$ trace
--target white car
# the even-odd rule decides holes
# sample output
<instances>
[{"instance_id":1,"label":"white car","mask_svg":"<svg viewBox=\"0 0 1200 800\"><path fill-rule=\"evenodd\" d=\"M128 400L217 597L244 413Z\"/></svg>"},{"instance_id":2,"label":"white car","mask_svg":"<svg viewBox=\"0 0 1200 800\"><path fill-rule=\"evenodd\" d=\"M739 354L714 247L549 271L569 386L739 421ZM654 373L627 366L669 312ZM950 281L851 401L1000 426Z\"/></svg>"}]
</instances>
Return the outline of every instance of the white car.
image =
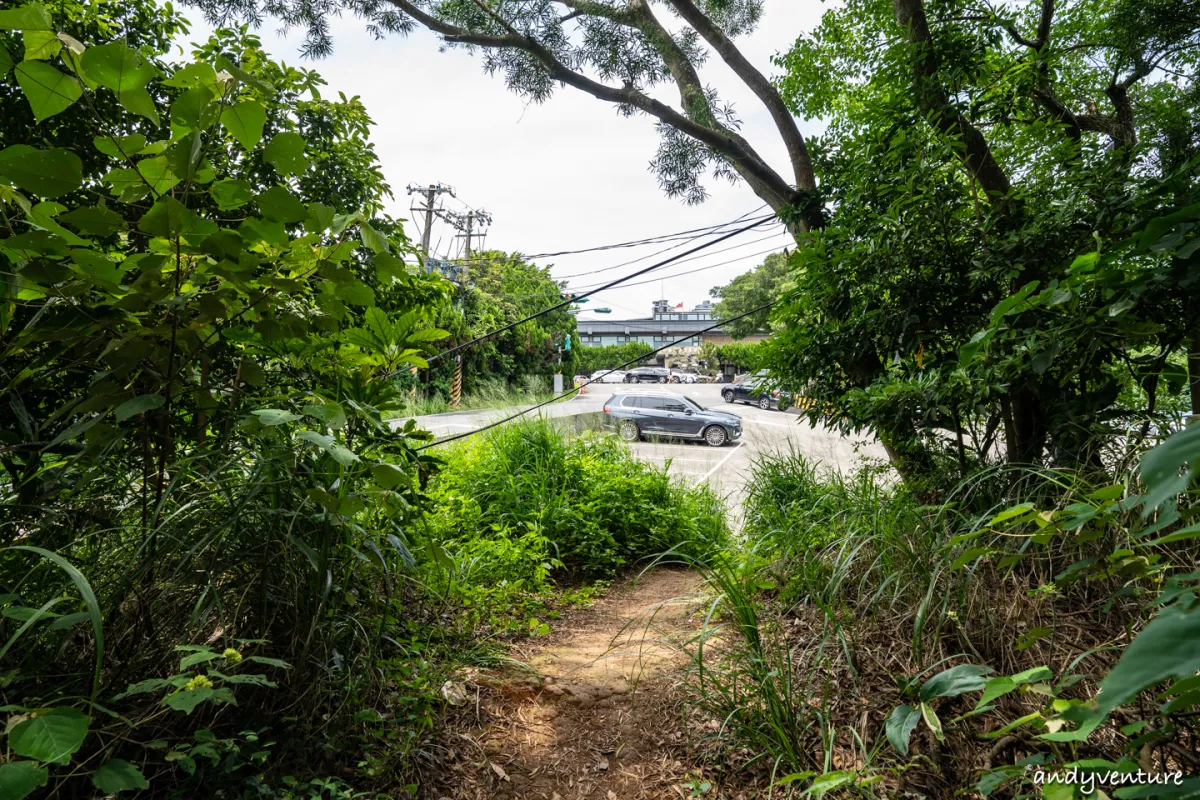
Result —
<instances>
[{"instance_id":1,"label":"white car","mask_svg":"<svg viewBox=\"0 0 1200 800\"><path fill-rule=\"evenodd\" d=\"M624 383L627 370L599 370L593 373L589 379L589 383Z\"/></svg>"}]
</instances>

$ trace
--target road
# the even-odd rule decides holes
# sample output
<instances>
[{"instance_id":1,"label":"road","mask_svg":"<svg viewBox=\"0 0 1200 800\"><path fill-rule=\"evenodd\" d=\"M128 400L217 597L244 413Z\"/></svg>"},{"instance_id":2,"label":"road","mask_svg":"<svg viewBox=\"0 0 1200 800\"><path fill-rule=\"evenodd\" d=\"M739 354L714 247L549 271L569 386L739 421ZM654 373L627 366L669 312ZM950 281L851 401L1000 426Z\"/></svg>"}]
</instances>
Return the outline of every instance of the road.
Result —
<instances>
[{"instance_id":1,"label":"road","mask_svg":"<svg viewBox=\"0 0 1200 800\"><path fill-rule=\"evenodd\" d=\"M727 499L735 513L754 460L764 455L792 450L832 470L849 471L865 459L878 462L887 458L882 446L872 437L845 437L835 432L811 428L793 412L766 411L746 404L727 405L721 398L722 384L669 385L665 386L597 384L588 387L588 392L573 399L545 407L537 413L553 418L601 411L604 403L615 391L644 392L664 390L684 394L703 406L739 414L744 420L744 435L736 445L714 448L702 443L647 440L631 445L632 452L641 460L668 468L669 472L693 481L707 481L712 488ZM462 433L517 412L519 408L435 415L416 418L418 423L439 437Z\"/></svg>"}]
</instances>

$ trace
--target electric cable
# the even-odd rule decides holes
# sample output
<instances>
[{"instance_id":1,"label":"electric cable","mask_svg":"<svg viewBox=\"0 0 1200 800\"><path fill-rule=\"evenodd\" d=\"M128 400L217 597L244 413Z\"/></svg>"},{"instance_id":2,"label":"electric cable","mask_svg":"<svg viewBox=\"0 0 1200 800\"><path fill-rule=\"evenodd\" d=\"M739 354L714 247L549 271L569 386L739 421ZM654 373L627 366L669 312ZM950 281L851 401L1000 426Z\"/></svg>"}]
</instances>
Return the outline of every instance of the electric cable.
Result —
<instances>
[{"instance_id":1,"label":"electric cable","mask_svg":"<svg viewBox=\"0 0 1200 800\"><path fill-rule=\"evenodd\" d=\"M498 335L546 314L577 302L594 294L620 285L630 280L677 261L684 257L700 251L759 226L768 220L762 219L749 224L669 258L602 285L598 288L571 297L532 314L432 356L427 361L430 365L448 356Z\"/></svg>"},{"instance_id":2,"label":"electric cable","mask_svg":"<svg viewBox=\"0 0 1200 800\"><path fill-rule=\"evenodd\" d=\"M469 437L500 426L570 395L579 393L580 387L573 388L542 402L509 416L473 430L458 434L415 448L416 452ZM719 322L707 328L690 333L686 336L656 348L644 354L629 360L618 366L601 373L600 378L625 368L659 352L687 341L700 334L708 332L727 324L752 315L772 307L776 301L772 301L744 313Z\"/></svg>"}]
</instances>

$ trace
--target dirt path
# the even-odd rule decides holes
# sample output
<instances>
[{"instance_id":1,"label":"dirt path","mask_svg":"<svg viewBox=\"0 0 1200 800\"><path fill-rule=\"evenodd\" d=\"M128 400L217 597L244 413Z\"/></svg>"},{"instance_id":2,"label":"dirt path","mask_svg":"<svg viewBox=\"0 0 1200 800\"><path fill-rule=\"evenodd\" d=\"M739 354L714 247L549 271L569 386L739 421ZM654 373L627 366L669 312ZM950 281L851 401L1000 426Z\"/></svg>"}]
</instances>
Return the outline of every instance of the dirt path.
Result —
<instances>
[{"instance_id":1,"label":"dirt path","mask_svg":"<svg viewBox=\"0 0 1200 800\"><path fill-rule=\"evenodd\" d=\"M688 796L689 769L685 761L682 712L673 688L687 659L671 644L694 634L702 625L694 612L700 608L701 578L688 571L658 570L613 590L591 607L558 625L548 640L539 641L512 655L529 665L533 671L508 670L505 676L481 674L475 677L460 725L447 742L453 756L429 796L454 799L631 800Z\"/></svg>"}]
</instances>

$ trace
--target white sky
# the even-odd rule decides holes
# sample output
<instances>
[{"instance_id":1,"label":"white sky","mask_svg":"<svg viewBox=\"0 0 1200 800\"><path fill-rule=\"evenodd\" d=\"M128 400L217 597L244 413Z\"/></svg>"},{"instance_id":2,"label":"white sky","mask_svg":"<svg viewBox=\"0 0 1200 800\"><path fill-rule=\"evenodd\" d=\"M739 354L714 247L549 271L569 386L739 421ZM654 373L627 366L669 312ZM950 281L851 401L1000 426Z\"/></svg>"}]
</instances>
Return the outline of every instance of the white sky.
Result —
<instances>
[{"instance_id":1,"label":"white sky","mask_svg":"<svg viewBox=\"0 0 1200 800\"><path fill-rule=\"evenodd\" d=\"M313 63L299 58L300 30L281 37L270 20L259 33L268 52L277 60L318 70L329 84L324 91L359 95L376 124L372 136L384 173L396 196L387 211L396 217L412 218L406 185L442 182L455 187L459 200L491 213L494 221L485 243L488 248L538 253L580 249L725 223L763 205L746 185L709 181L710 199L696 207L665 197L647 166L658 144L651 117L620 118L613 107L571 88L561 88L545 105L529 105L504 87L502 77L484 75L479 58L461 49L439 52L438 38L420 27L409 36L373 40L360 20L349 17L333 21L334 54ZM779 226L754 230L710 248L714 253L649 273L667 276L734 259L740 260L690 275L604 292L591 299L586 308L612 307L602 319L648 316L651 302L661 295L688 308L709 297L708 290L761 263L766 252L790 244ZM777 73L770 56L787 50L800 32L813 29L826 6L816 0L766 0L763 22L754 34L738 42L748 58L769 76ZM732 102L743 124L742 134L783 176L791 176L784 149L765 109L714 55L702 70L702 80L717 88L723 100ZM555 277L610 267L670 246L660 245L552 258ZM624 268L571 280L575 288L610 280L693 246L689 244ZM454 230L435 222L432 242L447 254ZM195 25L187 41L200 42L209 32L195 9L185 9ZM655 94L678 108L673 87L667 85ZM800 121L802 134L818 134L822 125ZM669 11L658 6L659 19L669 20ZM466 210L462 204L448 199L448 208ZM411 223L405 227L415 240L419 230Z\"/></svg>"}]
</instances>

